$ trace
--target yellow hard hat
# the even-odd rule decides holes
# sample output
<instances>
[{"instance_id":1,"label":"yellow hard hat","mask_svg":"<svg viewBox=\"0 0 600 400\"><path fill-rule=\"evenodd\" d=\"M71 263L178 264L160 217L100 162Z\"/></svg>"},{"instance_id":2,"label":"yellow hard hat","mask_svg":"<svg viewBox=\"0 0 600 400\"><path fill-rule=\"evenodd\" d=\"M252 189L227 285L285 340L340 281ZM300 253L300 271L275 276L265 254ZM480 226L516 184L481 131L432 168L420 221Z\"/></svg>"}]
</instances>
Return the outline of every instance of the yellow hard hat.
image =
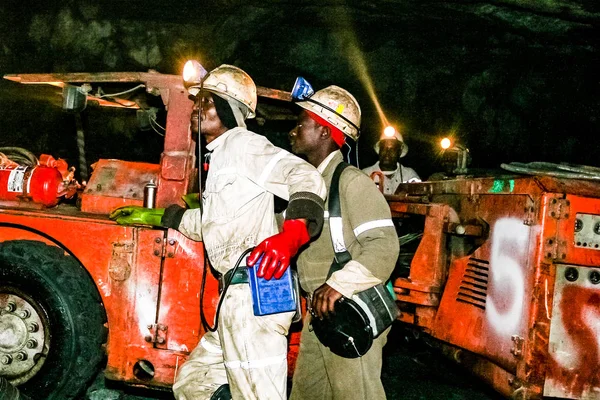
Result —
<instances>
[{"instance_id":1,"label":"yellow hard hat","mask_svg":"<svg viewBox=\"0 0 600 400\"><path fill-rule=\"evenodd\" d=\"M339 129L347 136L356 141L360 135L361 113L360 107L356 99L349 92L342 88L334 85L331 85L314 93L314 94L305 100L295 103L299 106L309 111L313 112Z\"/></svg>"},{"instance_id":2,"label":"yellow hard hat","mask_svg":"<svg viewBox=\"0 0 600 400\"><path fill-rule=\"evenodd\" d=\"M188 92L195 96L202 90L205 90L222 96L226 98L235 100L245 106L246 112L243 118L254 118L256 109L257 99L257 91L255 83L249 75L241 69L232 65L223 64L208 73L202 83L188 87Z\"/></svg>"}]
</instances>

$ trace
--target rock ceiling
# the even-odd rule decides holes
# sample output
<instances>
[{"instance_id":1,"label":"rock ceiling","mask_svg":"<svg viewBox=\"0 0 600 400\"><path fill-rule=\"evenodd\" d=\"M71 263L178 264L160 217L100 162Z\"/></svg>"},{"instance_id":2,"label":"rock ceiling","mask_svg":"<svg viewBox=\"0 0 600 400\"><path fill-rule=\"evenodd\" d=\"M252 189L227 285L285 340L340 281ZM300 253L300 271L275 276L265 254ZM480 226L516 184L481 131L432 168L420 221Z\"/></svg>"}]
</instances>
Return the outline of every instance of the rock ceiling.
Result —
<instances>
[{"instance_id":1,"label":"rock ceiling","mask_svg":"<svg viewBox=\"0 0 600 400\"><path fill-rule=\"evenodd\" d=\"M11 0L0 3L1 15L0 73L153 70L178 74L185 59L195 57L211 68L223 63L234 63L249 72L260 85L289 90L297 74L306 77L317 89L335 83L355 93L363 109L363 135L360 148L368 161L374 155L370 149L382 128L383 118L400 127L411 149L405 162L430 173L436 161L435 141L442 135L452 133L471 148L476 166L490 167L506 161L561 161L597 165L595 154L599 148L592 136L598 133L600 105L598 70L600 66L599 41L600 6L596 1L516 0L484 1L438 1L418 0L358 1L271 0L225 1L70 1L35 6ZM2 125L16 124L21 133L0 137L0 146L30 137L41 139L38 123L18 124L17 119L31 119L12 86L0 82L0 104L4 104ZM53 143L49 138L31 146L42 148ZM56 124L66 117L45 117Z\"/></svg>"}]
</instances>

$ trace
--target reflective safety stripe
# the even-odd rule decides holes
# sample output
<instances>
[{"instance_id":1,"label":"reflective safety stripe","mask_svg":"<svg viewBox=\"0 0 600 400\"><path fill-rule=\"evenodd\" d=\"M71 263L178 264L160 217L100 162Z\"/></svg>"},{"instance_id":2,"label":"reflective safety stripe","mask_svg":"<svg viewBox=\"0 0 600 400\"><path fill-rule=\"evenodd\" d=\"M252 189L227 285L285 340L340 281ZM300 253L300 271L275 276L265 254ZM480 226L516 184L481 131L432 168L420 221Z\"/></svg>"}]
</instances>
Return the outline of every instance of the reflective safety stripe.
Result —
<instances>
[{"instance_id":1,"label":"reflective safety stripe","mask_svg":"<svg viewBox=\"0 0 600 400\"><path fill-rule=\"evenodd\" d=\"M260 186L264 186L264 184L267 178L268 178L278 162L288 154L288 152L284 150L280 150L280 152L275 155L269 162L265 167L258 180L256 183Z\"/></svg>"},{"instance_id":2,"label":"reflective safety stripe","mask_svg":"<svg viewBox=\"0 0 600 400\"><path fill-rule=\"evenodd\" d=\"M345 244L343 234L343 230L342 217L330 217L329 220L330 231L332 239L333 248L336 253L341 253L347 251Z\"/></svg>"},{"instance_id":3,"label":"reflective safety stripe","mask_svg":"<svg viewBox=\"0 0 600 400\"><path fill-rule=\"evenodd\" d=\"M216 354L222 354L222 349L219 347L212 344L207 340L203 337L202 337L200 342L201 346L205 348L208 352Z\"/></svg>"},{"instance_id":4,"label":"reflective safety stripe","mask_svg":"<svg viewBox=\"0 0 600 400\"><path fill-rule=\"evenodd\" d=\"M219 170L216 170L214 174L215 177L218 176L225 174L231 174L236 173L236 169L233 167L229 167L227 168L223 168Z\"/></svg>"},{"instance_id":5,"label":"reflective safety stripe","mask_svg":"<svg viewBox=\"0 0 600 400\"><path fill-rule=\"evenodd\" d=\"M328 219L329 217L329 211L325 210L324 213L324 219Z\"/></svg>"},{"instance_id":6,"label":"reflective safety stripe","mask_svg":"<svg viewBox=\"0 0 600 400\"><path fill-rule=\"evenodd\" d=\"M393 227L393 221L390 219L384 219L382 220L376 220L367 222L361 225L354 229L354 235L357 237L361 234L368 230L384 227Z\"/></svg>"},{"instance_id":7,"label":"reflective safety stripe","mask_svg":"<svg viewBox=\"0 0 600 400\"><path fill-rule=\"evenodd\" d=\"M246 370L251 369L262 368L268 366L282 363L287 361L287 354L282 354L284 355L275 356L258 360L248 361L242 361L238 360L230 361L225 361L225 366L230 369L244 369Z\"/></svg>"}]
</instances>

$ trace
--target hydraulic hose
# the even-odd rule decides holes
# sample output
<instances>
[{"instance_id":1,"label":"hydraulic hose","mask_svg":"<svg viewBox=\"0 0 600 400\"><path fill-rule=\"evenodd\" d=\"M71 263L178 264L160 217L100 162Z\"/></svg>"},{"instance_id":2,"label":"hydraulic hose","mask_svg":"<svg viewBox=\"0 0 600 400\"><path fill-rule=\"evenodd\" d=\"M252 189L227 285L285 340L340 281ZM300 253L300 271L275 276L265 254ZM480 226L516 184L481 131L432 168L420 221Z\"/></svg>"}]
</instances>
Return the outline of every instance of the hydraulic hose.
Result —
<instances>
[{"instance_id":1,"label":"hydraulic hose","mask_svg":"<svg viewBox=\"0 0 600 400\"><path fill-rule=\"evenodd\" d=\"M4 154L8 159L20 165L32 167L38 165L38 158L31 152L23 148L17 147L0 147L0 153Z\"/></svg>"},{"instance_id":2,"label":"hydraulic hose","mask_svg":"<svg viewBox=\"0 0 600 400\"><path fill-rule=\"evenodd\" d=\"M502 163L501 167L506 170L522 174L531 175L551 176L556 178L571 179L596 180L600 180L600 168L589 166L570 164L558 164L546 162L537 162L525 163L513 162L508 164Z\"/></svg>"}]
</instances>

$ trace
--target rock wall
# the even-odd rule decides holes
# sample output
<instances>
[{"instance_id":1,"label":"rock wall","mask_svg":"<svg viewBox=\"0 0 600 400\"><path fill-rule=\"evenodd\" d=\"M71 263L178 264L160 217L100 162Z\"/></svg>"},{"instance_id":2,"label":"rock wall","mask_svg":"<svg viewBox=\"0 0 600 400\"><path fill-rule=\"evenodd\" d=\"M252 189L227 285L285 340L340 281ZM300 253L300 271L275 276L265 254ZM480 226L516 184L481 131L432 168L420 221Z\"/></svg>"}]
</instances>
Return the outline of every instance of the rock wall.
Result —
<instances>
[{"instance_id":1,"label":"rock wall","mask_svg":"<svg viewBox=\"0 0 600 400\"><path fill-rule=\"evenodd\" d=\"M179 73L186 58L197 58L210 69L222 63L234 63L249 72L260 85L290 90L296 76L303 75L318 89L334 83L353 92L363 108L363 134L359 146L363 166L375 161L372 148L386 120L400 128L411 150L404 162L426 176L439 168L438 138L451 133L471 149L474 167L496 167L502 162L537 160L597 165L600 100L599 6L592 1L529 1L507 0L494 2L450 1L443 2L390 0L352 5L338 1L183 1L179 2L139 1L69 1L45 5L9 0L0 4L0 73L134 71L153 69L166 73ZM63 114L49 98L56 95L4 81L0 83L0 146L17 145L67 158L75 148L73 116ZM146 150L139 145L149 138L130 121L112 122L86 121L90 157L128 158L133 153L122 149L136 147L135 158L141 158L161 147L153 135ZM277 143L285 143L286 124L278 124L265 128ZM124 140L122 146L106 146L116 140Z\"/></svg>"}]
</instances>

